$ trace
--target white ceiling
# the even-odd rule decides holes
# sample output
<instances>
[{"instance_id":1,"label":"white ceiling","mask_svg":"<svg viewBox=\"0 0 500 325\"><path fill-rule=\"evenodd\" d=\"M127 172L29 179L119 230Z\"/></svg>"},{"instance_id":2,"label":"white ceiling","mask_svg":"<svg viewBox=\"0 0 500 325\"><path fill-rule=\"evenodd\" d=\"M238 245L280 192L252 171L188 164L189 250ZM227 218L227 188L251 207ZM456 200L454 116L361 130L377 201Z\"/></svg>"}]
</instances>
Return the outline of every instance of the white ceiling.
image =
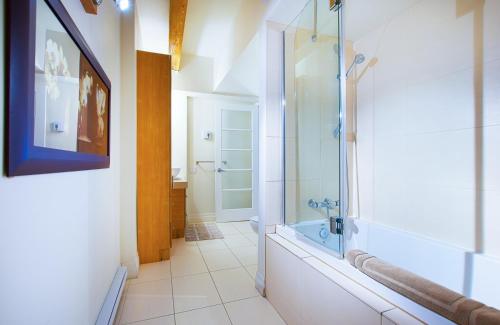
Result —
<instances>
[{"instance_id":1,"label":"white ceiling","mask_svg":"<svg viewBox=\"0 0 500 325\"><path fill-rule=\"evenodd\" d=\"M251 95L253 86L247 84L254 84L255 70L247 69L248 65L255 67L257 63L253 62L255 56L247 54L254 51L255 46L249 46L257 31L271 0L189 0L188 5L183 45L183 53L213 59L214 90L218 92L239 93L246 95ZM242 64L242 56L247 61Z\"/></svg>"},{"instance_id":2,"label":"white ceiling","mask_svg":"<svg viewBox=\"0 0 500 325\"><path fill-rule=\"evenodd\" d=\"M183 52L200 56L209 57L216 57L223 49L234 46L235 33L245 33L252 29L255 22L252 20L261 13L265 9L267 1L261 0L189 0L187 13L183 46ZM251 30L249 35L244 35L248 44L256 30ZM244 48L246 44L240 47Z\"/></svg>"},{"instance_id":3,"label":"white ceiling","mask_svg":"<svg viewBox=\"0 0 500 325\"><path fill-rule=\"evenodd\" d=\"M235 94L241 94L254 96L258 96L259 92L259 68L260 64L259 59L259 39L257 34L248 45L234 64L230 72L225 77L215 90L220 93Z\"/></svg>"}]
</instances>

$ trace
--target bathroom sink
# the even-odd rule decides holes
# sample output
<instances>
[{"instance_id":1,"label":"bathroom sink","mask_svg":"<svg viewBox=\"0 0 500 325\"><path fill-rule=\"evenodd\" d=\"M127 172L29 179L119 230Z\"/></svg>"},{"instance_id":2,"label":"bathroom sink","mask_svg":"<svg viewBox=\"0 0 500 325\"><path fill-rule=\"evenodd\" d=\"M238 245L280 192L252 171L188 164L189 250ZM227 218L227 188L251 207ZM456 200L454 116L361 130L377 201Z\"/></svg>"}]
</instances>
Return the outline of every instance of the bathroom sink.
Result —
<instances>
[{"instance_id":1,"label":"bathroom sink","mask_svg":"<svg viewBox=\"0 0 500 325\"><path fill-rule=\"evenodd\" d=\"M174 179L177 178L181 170L181 168L172 168L172 176Z\"/></svg>"}]
</instances>

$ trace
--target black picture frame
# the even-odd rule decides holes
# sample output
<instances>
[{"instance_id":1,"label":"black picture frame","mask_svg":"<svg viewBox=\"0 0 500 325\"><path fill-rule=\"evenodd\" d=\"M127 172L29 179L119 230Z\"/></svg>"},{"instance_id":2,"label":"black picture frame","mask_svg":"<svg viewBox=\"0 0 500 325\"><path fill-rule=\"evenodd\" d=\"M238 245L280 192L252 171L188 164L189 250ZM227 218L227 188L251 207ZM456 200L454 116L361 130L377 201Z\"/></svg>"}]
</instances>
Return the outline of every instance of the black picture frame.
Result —
<instances>
[{"instance_id":1,"label":"black picture frame","mask_svg":"<svg viewBox=\"0 0 500 325\"><path fill-rule=\"evenodd\" d=\"M7 25L7 81L7 124L7 176L14 176L109 168L110 162L111 81L107 76L76 25L60 0L7 0ZM36 15L37 1L44 1L50 8L107 88L108 92L107 100L107 155L62 150L38 146L34 146L35 108L35 69Z\"/></svg>"}]
</instances>

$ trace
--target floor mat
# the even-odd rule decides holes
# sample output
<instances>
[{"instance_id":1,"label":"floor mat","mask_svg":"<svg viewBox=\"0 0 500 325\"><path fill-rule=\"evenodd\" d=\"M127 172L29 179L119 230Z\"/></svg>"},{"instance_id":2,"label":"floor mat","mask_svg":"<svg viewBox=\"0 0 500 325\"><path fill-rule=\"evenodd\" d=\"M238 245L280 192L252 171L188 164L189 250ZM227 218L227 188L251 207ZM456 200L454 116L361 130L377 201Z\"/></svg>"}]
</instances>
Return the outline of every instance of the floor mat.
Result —
<instances>
[{"instance_id":1,"label":"floor mat","mask_svg":"<svg viewBox=\"0 0 500 325\"><path fill-rule=\"evenodd\" d=\"M196 224L192 224L188 225L185 229L185 241L196 241L216 239L223 239L224 237L222 233L217 226L216 223L200 223Z\"/></svg>"}]
</instances>

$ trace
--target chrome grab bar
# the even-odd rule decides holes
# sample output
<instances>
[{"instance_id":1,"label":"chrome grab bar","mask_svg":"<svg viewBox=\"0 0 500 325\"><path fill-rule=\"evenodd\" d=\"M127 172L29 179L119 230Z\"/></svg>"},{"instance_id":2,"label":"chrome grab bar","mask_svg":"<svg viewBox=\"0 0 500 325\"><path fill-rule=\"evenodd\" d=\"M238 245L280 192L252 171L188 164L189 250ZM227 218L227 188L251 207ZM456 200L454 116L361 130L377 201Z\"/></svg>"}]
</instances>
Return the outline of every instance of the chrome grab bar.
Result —
<instances>
[{"instance_id":1,"label":"chrome grab bar","mask_svg":"<svg viewBox=\"0 0 500 325\"><path fill-rule=\"evenodd\" d=\"M203 163L215 163L215 161L213 160L199 160L195 162L197 166L198 165L199 165ZM222 161L221 160L222 164L227 164L227 161Z\"/></svg>"}]
</instances>

